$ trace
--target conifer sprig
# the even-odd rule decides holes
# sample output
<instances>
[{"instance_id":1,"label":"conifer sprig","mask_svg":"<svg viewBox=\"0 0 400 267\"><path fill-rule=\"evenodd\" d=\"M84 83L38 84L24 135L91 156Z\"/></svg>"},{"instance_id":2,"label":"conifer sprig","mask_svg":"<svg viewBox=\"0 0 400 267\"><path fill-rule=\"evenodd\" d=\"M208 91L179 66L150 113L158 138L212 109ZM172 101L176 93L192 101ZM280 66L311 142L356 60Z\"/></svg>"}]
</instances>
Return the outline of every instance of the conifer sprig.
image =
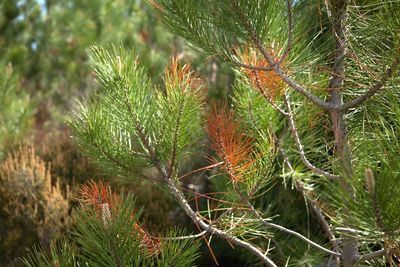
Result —
<instances>
[{"instance_id":1,"label":"conifer sprig","mask_svg":"<svg viewBox=\"0 0 400 267\"><path fill-rule=\"evenodd\" d=\"M243 134L238 133L239 125L234 121L233 112L228 110L225 106L214 103L211 108L211 112L208 118L208 129L207 131L211 139L211 143L213 148L224 163L223 168L229 176L233 183L238 183L243 182L255 161L252 157L253 151L252 142L251 138L247 137Z\"/></svg>"},{"instance_id":2,"label":"conifer sprig","mask_svg":"<svg viewBox=\"0 0 400 267\"><path fill-rule=\"evenodd\" d=\"M140 170L144 167L169 162L170 173L176 172L180 161L187 159L195 150L196 142L202 135L201 127L202 121L202 108L203 104L202 87L197 78L187 65L180 67L176 58L172 60L171 66L165 75L166 93L155 89L139 66L134 54L121 48L111 47L107 50L99 47L92 47L90 51L90 57L97 76L101 84L101 88L93 100L81 105L70 122L78 143L85 148L87 154L112 171L123 176L140 176Z\"/></svg>"},{"instance_id":3,"label":"conifer sprig","mask_svg":"<svg viewBox=\"0 0 400 267\"><path fill-rule=\"evenodd\" d=\"M59 247L54 243L50 257L46 255L41 249L34 249L31 256L23 260L27 266L51 266L55 267L82 266L179 266L192 266L198 256L199 243L189 239L176 238L185 234L183 230L175 229L166 230L162 237L156 237L150 234L140 222L139 218L141 213L140 209L135 208L135 200L131 194L115 194L106 182L90 182L81 189L81 207L77 212L77 224L70 240Z\"/></svg>"}]
</instances>

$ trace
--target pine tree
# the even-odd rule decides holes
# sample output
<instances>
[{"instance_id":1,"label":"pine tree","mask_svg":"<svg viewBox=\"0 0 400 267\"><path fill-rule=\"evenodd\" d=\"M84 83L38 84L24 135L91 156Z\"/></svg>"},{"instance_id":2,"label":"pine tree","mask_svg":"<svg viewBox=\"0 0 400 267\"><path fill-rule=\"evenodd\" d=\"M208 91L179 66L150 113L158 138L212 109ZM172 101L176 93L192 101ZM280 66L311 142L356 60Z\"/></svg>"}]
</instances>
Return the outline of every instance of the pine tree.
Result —
<instances>
[{"instance_id":1,"label":"pine tree","mask_svg":"<svg viewBox=\"0 0 400 267\"><path fill-rule=\"evenodd\" d=\"M298 238L329 263L335 266L383 265L385 260L394 266L399 255L399 201L398 193L400 117L397 68L400 62L399 30L400 24L400 1L339 1L197 0L158 0L151 2L170 29L206 53L231 63L236 70L236 81L232 104L214 103L207 109L201 82L186 64L181 67L174 59L164 77L165 91L155 88L147 77L134 53L120 48L91 47L90 59L102 88L91 100L82 104L70 121L76 140L92 158L109 171L122 177L147 179L166 189L200 230L199 236L214 236L247 250L268 266L292 265L290 253L273 251L272 245L279 248L280 240L274 237L277 231ZM274 222L276 215L260 207L274 185L282 182L291 183L303 196L324 232L326 239L316 243L301 233ZM203 195L183 187L181 181L185 176L211 169L213 185L227 190ZM214 155L208 155L211 165L186 172L185 165L202 151L200 144L207 133ZM199 210L189 202L190 196L207 198L207 209ZM150 168L157 171L158 175L150 176L143 171ZM90 254L96 255L103 249L94 245ZM105 249L103 254L111 258L110 250Z\"/></svg>"}]
</instances>

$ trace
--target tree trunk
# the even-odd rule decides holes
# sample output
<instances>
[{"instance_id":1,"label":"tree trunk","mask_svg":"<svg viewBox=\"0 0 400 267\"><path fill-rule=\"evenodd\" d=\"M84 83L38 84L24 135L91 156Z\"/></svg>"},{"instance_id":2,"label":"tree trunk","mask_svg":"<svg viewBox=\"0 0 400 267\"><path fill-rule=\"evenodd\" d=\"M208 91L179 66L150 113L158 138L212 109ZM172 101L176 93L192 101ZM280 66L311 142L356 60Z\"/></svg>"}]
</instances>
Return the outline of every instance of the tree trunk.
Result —
<instances>
[{"instance_id":1,"label":"tree trunk","mask_svg":"<svg viewBox=\"0 0 400 267\"><path fill-rule=\"evenodd\" d=\"M332 2L334 11L332 19L336 50L334 57L334 62L332 76L328 88L331 97L330 101L334 108L330 109L333 131L335 139L335 153L338 159L341 173L341 178L340 183L343 188L351 198L355 198L353 189L349 184L349 180L353 179L354 173L352 165L351 155L347 138L347 131L344 116L344 111L339 110L343 104L342 94L341 91L343 88L345 76L345 58L347 46L346 32L347 10L348 0L336 0ZM356 265L358 254L357 240L353 237L346 235L342 235L342 258L344 267L351 267ZM346 218L349 214L349 210L346 209L343 211ZM351 224L347 222L346 226L352 228ZM329 8L327 4L327 12Z\"/></svg>"}]
</instances>

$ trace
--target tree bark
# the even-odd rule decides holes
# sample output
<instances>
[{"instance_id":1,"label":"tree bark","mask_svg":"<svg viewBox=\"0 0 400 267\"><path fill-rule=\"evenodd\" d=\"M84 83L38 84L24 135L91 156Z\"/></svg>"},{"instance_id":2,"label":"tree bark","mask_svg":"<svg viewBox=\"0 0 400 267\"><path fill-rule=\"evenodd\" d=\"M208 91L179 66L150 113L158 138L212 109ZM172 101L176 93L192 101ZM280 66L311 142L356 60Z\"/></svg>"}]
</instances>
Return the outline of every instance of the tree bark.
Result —
<instances>
[{"instance_id":1,"label":"tree bark","mask_svg":"<svg viewBox=\"0 0 400 267\"><path fill-rule=\"evenodd\" d=\"M350 150L347 137L347 132L344 113L341 109L343 105L343 99L341 91L343 89L345 74L345 58L347 46L346 33L347 8L348 0L336 0L331 3L333 3L333 28L335 39L336 50L335 50L333 70L328 89L330 92L330 102L334 108L329 110L331 117L332 124L335 141L335 152L339 161L342 177L340 181L341 185L350 197L354 198L354 192L348 181L353 180L354 173ZM344 267L350 267L355 266L358 258L358 248L356 239L348 235L342 235L343 248L342 257ZM346 209L343 211L346 218L349 215L350 211ZM349 222L346 226L352 229L352 226Z\"/></svg>"}]
</instances>

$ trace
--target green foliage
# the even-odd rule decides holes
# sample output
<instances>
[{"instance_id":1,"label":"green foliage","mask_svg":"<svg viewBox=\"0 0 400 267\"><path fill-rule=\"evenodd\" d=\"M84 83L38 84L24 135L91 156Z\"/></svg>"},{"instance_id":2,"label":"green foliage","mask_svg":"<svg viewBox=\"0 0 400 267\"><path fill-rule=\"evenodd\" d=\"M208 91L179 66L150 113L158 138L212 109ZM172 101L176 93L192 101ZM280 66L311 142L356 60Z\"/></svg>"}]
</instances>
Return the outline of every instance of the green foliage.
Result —
<instances>
[{"instance_id":1,"label":"green foliage","mask_svg":"<svg viewBox=\"0 0 400 267\"><path fill-rule=\"evenodd\" d=\"M385 86L386 95L373 98L345 114L354 176L342 182L334 182L319 178L305 167L298 157L299 151L289 127L280 114L274 111L254 89L255 85L250 83L252 72L244 70L245 75L238 73L233 101L248 132L259 138L261 133L271 133L279 149L276 160L283 168L283 173L275 173L283 178L292 177L297 188L296 180L302 182L312 197L327 203L320 205L331 219L334 226L350 226L361 244L359 249L369 251L366 242L381 246L387 246L388 235L391 242L399 236L394 229L398 229L398 212L393 209L397 203L398 164L392 160L398 158L398 111L399 97L397 91L399 79L396 74ZM184 1L159 0L153 4L171 30L185 38L208 54L219 56L234 63L246 53L246 47L258 48L263 45L272 55L283 48L287 35L287 17L283 3L276 4L269 1ZM348 16L346 24L347 53L345 57L344 83L340 91L345 102L352 100L363 94L381 79L385 70L398 58L399 48L399 1L356 1L348 3ZM294 1L293 6L293 46L287 59L281 66L283 72L317 96L329 100L330 91L328 87L335 59L335 45L334 23L339 1ZM329 113L307 102L289 87L284 86L292 105L294 119L304 152L311 164L329 172L343 174L343 170L336 154L335 137L331 132L333 127ZM371 169L374 178L374 191L366 190L365 169ZM273 104L280 108L284 107L282 98L277 97ZM286 166L289 161L294 169L288 172ZM349 193L349 186L354 193Z\"/></svg>"},{"instance_id":2,"label":"green foliage","mask_svg":"<svg viewBox=\"0 0 400 267\"><path fill-rule=\"evenodd\" d=\"M257 136L271 128L277 132L282 126L281 123L282 122L281 118L277 115L272 106L268 104L264 97L251 86L244 75L238 72L237 73L232 99L235 109L240 118L243 125L243 128L247 130L251 136ZM277 129L272 128L277 126Z\"/></svg>"},{"instance_id":3,"label":"green foliage","mask_svg":"<svg viewBox=\"0 0 400 267\"><path fill-rule=\"evenodd\" d=\"M83 210L79 213L77 221L82 223L78 223L76 229L76 242L83 252L81 256L82 261L92 266L125 266L135 264L135 266L145 266L151 262L145 253L141 252L146 249L141 244L141 237L138 231L138 221L141 211L135 211L133 198L128 195L124 201L121 208L117 210L110 208L111 215L106 215L105 211L101 210L100 213L96 210Z\"/></svg>"},{"instance_id":4,"label":"green foliage","mask_svg":"<svg viewBox=\"0 0 400 267\"><path fill-rule=\"evenodd\" d=\"M71 245L65 241L63 242L59 242L59 246L52 246L49 257L44 250L36 247L33 248L31 252L23 261L26 266L31 267L48 267L52 266L57 267L55 266L64 267L76 267L80 266L78 263L74 249Z\"/></svg>"},{"instance_id":5,"label":"green foliage","mask_svg":"<svg viewBox=\"0 0 400 267\"><path fill-rule=\"evenodd\" d=\"M179 1L163 0L161 1L151 1L156 9L162 16L167 26L175 33L185 38L192 44L200 48L210 55L217 55L229 60L234 60L233 50L241 48L238 46L250 44L253 32L249 30L249 24L263 41L268 41L273 40L279 48L284 45L287 35L287 29L275 27L285 19L286 15L284 11L285 3L273 1L235 1L235 2L223 0L213 1L197 1L191 0Z\"/></svg>"},{"instance_id":6,"label":"green foliage","mask_svg":"<svg viewBox=\"0 0 400 267\"><path fill-rule=\"evenodd\" d=\"M191 153L196 141L201 137L201 109L202 103L199 97L199 88L192 88L190 73L182 73L183 80L178 80L180 73L172 73L169 79L173 79L166 88L166 93L155 89L146 76L143 69L139 67L135 55L120 48L111 47L109 52L103 48L93 47L91 51L91 56L94 68L101 83L101 88L93 101L85 105L81 105L80 109L70 123L77 138L78 143L86 147L88 154L95 158L108 169L112 169L127 174L134 173L146 166L152 166L156 161L166 162L170 161L174 168Z\"/></svg>"},{"instance_id":7,"label":"green foliage","mask_svg":"<svg viewBox=\"0 0 400 267\"><path fill-rule=\"evenodd\" d=\"M355 153L358 165L357 172L357 178L348 182L356 189L357 198L357 202L351 201L350 197L343 198L339 201L342 207L350 204L352 211L351 218L358 228L363 229L364 233L358 238L363 239L382 239L388 236L397 240L397 230L399 226L398 211L395 207L398 205L398 198L394 197L397 193L398 189L397 185L400 166L396 160L399 156L399 142L397 134L400 128L399 121L400 115L398 107L399 97L396 92L389 93L379 101L371 101L370 105L365 107L368 111L363 111L365 115L363 127L357 128L358 132L354 132ZM332 191L339 190L344 195L348 195L336 187ZM371 232L366 236L364 234L368 232ZM335 192L334 196L338 196Z\"/></svg>"},{"instance_id":8,"label":"green foliage","mask_svg":"<svg viewBox=\"0 0 400 267\"><path fill-rule=\"evenodd\" d=\"M53 245L50 256L46 256L42 251L35 249L29 257L24 260L25 266L183 266L193 266L198 256L199 243L188 240L174 240L175 237L180 236L185 233L181 230L175 229L166 232L163 238L148 236L148 233L144 232L143 227L138 221L142 211L135 208L135 200L131 194L121 195L121 202L105 203L100 205L101 211L95 207L91 208L84 206L77 212L76 217L77 223L70 241L59 246ZM150 244L149 238L154 239Z\"/></svg>"}]
</instances>

